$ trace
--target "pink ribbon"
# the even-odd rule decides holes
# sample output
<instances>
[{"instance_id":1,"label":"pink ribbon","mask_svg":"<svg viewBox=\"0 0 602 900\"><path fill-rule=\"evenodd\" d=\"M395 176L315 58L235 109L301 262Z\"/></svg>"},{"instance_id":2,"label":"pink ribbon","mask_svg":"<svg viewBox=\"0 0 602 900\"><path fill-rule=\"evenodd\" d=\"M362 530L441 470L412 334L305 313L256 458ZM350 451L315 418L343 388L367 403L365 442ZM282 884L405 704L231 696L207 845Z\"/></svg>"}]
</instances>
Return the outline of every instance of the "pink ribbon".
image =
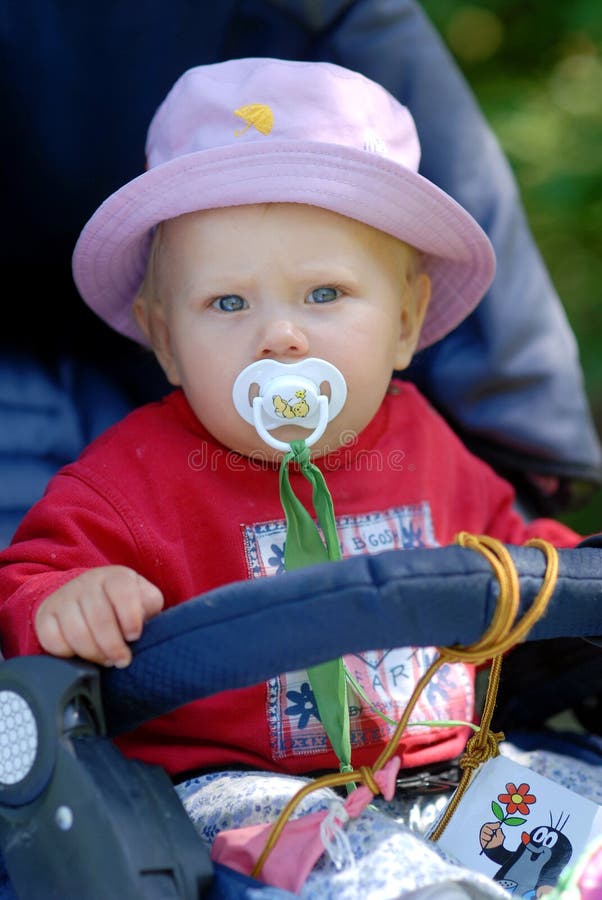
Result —
<instances>
[{"instance_id":1,"label":"pink ribbon","mask_svg":"<svg viewBox=\"0 0 602 900\"><path fill-rule=\"evenodd\" d=\"M261 874L261 880L268 884L296 893L300 890L306 879L325 849L320 832L320 825L329 813L327 809L288 821L264 865ZM211 854L213 860L243 874L250 874L265 845L273 824L261 824L220 832L215 839ZM373 774L374 779L385 799L390 800L394 796L397 776L400 765L400 757L394 756L384 767ZM346 814L351 818L357 818L373 798L374 794L366 785L361 785L348 796L343 805Z\"/></svg>"}]
</instances>

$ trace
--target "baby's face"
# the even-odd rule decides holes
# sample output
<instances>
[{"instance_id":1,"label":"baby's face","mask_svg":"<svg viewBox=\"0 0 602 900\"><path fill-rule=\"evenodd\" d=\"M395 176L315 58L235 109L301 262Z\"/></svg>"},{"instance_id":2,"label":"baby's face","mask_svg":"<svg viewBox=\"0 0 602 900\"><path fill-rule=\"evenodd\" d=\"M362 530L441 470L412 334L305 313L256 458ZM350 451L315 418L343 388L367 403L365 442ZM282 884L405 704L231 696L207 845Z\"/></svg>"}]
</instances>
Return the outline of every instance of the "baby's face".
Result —
<instances>
[{"instance_id":1,"label":"baby's face","mask_svg":"<svg viewBox=\"0 0 602 900\"><path fill-rule=\"evenodd\" d=\"M172 385L181 385L196 415L217 440L230 449L248 456L260 452L275 460L280 455L266 446L234 409L231 387L241 370L259 359L273 359L286 364L317 356L337 366L347 382L348 397L341 413L332 421L312 452L325 453L351 440L373 418L387 390L392 370L406 368L415 348L428 299L428 277L415 275L411 250L395 239L356 221L316 207L292 204L270 204L209 210L185 215L162 224L145 292L156 296L136 303L140 322L152 337L154 347ZM286 425L273 433L284 442L309 435L297 426Z\"/></svg>"}]
</instances>

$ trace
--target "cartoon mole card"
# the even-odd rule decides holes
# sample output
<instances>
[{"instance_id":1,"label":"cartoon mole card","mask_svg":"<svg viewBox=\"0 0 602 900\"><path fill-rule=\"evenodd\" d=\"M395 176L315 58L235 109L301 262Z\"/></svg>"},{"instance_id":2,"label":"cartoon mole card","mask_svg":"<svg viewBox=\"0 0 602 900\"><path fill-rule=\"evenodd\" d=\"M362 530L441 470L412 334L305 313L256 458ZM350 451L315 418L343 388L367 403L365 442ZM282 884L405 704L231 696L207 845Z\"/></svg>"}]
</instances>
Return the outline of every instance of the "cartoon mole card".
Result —
<instances>
[{"instance_id":1,"label":"cartoon mole card","mask_svg":"<svg viewBox=\"0 0 602 900\"><path fill-rule=\"evenodd\" d=\"M532 771L500 756L485 763L475 776L438 843L442 849L466 866L488 875L515 898L541 898L554 887L561 873L567 866L576 862L589 842L602 832L602 807Z\"/></svg>"}]
</instances>

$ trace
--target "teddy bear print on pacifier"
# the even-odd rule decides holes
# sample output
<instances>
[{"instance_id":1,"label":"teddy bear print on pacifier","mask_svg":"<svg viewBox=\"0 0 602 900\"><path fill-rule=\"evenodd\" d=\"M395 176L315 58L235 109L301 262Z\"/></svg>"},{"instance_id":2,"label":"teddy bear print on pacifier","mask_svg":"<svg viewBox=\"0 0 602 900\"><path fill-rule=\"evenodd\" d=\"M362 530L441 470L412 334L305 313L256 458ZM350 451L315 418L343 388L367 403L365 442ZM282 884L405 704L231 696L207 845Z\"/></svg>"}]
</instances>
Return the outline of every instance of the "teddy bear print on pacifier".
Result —
<instances>
[{"instance_id":1,"label":"teddy bear print on pacifier","mask_svg":"<svg viewBox=\"0 0 602 900\"><path fill-rule=\"evenodd\" d=\"M289 451L290 444L279 440L270 432L286 424L298 426L311 432L305 440L306 447L310 447L320 439L329 423L340 413L347 396L346 382L341 372L332 364L318 358L309 358L299 362L286 364L270 359L260 360L246 367L236 378L233 388L233 403L238 413L255 428L262 440L276 450ZM328 387L328 394L321 390L325 383Z\"/></svg>"}]
</instances>

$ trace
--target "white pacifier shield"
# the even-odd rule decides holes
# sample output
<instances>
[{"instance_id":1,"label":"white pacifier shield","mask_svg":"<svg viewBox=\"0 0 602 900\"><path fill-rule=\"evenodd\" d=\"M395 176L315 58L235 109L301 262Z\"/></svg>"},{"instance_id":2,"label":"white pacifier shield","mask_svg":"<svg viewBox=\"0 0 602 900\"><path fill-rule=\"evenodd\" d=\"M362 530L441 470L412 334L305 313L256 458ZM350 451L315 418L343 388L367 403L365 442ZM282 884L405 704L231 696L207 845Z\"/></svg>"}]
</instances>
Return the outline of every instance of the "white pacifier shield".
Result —
<instances>
[{"instance_id":1,"label":"white pacifier shield","mask_svg":"<svg viewBox=\"0 0 602 900\"><path fill-rule=\"evenodd\" d=\"M318 358L310 358L296 363L285 364L271 359L257 361L244 369L235 380L232 393L234 406L241 417L254 426L262 439L277 449L289 450L289 445L270 436L267 432L287 424L295 425L313 431L305 443L310 447L323 433L327 424L339 414L346 400L347 392L345 378L335 366ZM330 397L320 392L320 386L326 382L330 390Z\"/></svg>"}]
</instances>

